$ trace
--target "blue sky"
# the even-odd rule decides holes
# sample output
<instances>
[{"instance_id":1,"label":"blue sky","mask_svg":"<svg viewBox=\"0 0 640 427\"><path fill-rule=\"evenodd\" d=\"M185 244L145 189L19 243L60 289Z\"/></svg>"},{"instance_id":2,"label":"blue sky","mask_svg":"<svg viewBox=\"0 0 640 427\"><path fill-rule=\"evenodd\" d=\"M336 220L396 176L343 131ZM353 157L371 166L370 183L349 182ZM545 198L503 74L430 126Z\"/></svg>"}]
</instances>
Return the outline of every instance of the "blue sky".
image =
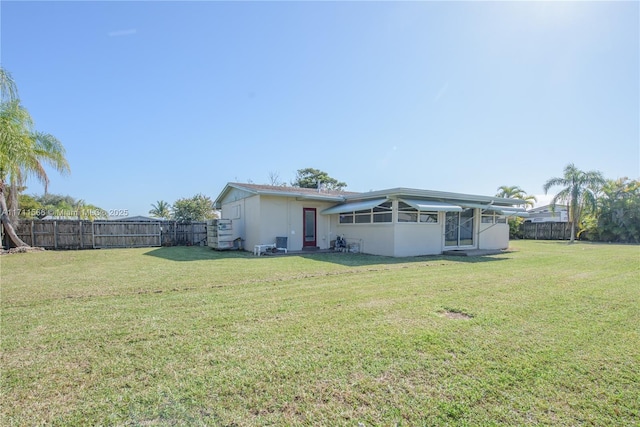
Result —
<instances>
[{"instance_id":1,"label":"blue sky","mask_svg":"<svg viewBox=\"0 0 640 427\"><path fill-rule=\"evenodd\" d=\"M228 181L268 183L271 173L290 183L299 169L313 166L346 183L352 192L404 187L492 195L500 185L518 185L530 194L541 194L545 180L562 174L564 166L572 162L582 170L599 170L608 178L640 178L639 2L21 2L1 1L1 63L16 79L23 104L30 112L38 130L53 134L64 144L72 171L66 178L51 171L50 192L70 195L106 209L128 209L131 215L147 215L152 203L203 194L215 198ZM42 185L30 181L27 193L43 193Z\"/></svg>"}]
</instances>

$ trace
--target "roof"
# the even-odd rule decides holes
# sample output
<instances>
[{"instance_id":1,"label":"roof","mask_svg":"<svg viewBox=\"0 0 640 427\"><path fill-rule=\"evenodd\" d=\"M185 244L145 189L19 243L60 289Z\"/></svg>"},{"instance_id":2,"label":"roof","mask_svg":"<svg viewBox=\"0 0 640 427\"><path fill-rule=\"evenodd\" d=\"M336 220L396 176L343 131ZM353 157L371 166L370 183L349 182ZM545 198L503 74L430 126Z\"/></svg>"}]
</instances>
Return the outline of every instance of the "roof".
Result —
<instances>
[{"instance_id":1,"label":"roof","mask_svg":"<svg viewBox=\"0 0 640 427\"><path fill-rule=\"evenodd\" d=\"M163 219L161 218L155 218L143 216L133 216L131 217L119 218L116 220L121 221L146 221L150 222L163 221Z\"/></svg>"},{"instance_id":2,"label":"roof","mask_svg":"<svg viewBox=\"0 0 640 427\"><path fill-rule=\"evenodd\" d=\"M219 205L229 191L236 189L257 195L266 195L288 197L299 198L311 200L315 200L339 202L343 202L346 196L359 193L331 190L322 190L289 186L278 186L229 182L214 202L215 206Z\"/></svg>"},{"instance_id":3,"label":"roof","mask_svg":"<svg viewBox=\"0 0 640 427\"><path fill-rule=\"evenodd\" d=\"M395 198L407 197L413 199L423 199L442 202L474 202L506 206L523 205L527 202L523 200L497 197L493 196L472 195L468 194L406 188L399 187L384 190L374 191L363 193L353 193L346 196L346 200L378 198L380 197Z\"/></svg>"},{"instance_id":4,"label":"roof","mask_svg":"<svg viewBox=\"0 0 640 427\"><path fill-rule=\"evenodd\" d=\"M407 188L400 187L363 193L331 190L323 190L295 187L252 184L229 182L214 202L216 207L220 207L222 201L231 190L236 189L257 195L266 195L288 197L311 200L330 201L338 203L361 201L376 199L408 198L414 202L423 201L437 202L457 205L461 204L477 203L482 204L485 209L487 205L507 207L526 204L524 200L467 194Z\"/></svg>"},{"instance_id":5,"label":"roof","mask_svg":"<svg viewBox=\"0 0 640 427\"><path fill-rule=\"evenodd\" d=\"M559 212L563 210L568 210L568 207L565 205L555 204L557 205L546 205L528 209L528 212L533 213L551 212L553 210L557 212Z\"/></svg>"}]
</instances>

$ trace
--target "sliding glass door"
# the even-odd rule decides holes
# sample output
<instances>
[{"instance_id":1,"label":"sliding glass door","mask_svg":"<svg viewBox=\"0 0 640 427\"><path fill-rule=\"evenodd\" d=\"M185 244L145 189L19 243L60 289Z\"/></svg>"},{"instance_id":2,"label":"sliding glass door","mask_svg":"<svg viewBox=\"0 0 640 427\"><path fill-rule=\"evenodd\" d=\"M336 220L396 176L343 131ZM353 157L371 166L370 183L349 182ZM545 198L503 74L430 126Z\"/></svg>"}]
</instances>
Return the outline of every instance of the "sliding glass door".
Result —
<instances>
[{"instance_id":1,"label":"sliding glass door","mask_svg":"<svg viewBox=\"0 0 640 427\"><path fill-rule=\"evenodd\" d=\"M475 209L466 209L461 212L446 212L445 221L445 247L468 247L474 245L474 215Z\"/></svg>"}]
</instances>

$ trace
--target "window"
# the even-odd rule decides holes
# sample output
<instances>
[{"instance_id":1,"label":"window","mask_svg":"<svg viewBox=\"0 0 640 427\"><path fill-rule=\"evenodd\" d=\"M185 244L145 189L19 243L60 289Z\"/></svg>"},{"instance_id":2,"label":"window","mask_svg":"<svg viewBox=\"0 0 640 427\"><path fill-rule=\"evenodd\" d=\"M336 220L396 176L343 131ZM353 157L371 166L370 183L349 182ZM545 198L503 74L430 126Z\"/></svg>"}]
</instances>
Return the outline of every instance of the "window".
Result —
<instances>
[{"instance_id":1,"label":"window","mask_svg":"<svg viewBox=\"0 0 640 427\"><path fill-rule=\"evenodd\" d=\"M506 217L502 215L500 215L496 213L483 213L481 218L481 222L483 223L490 224L497 223L495 224L502 223L506 223Z\"/></svg>"},{"instance_id":2,"label":"window","mask_svg":"<svg viewBox=\"0 0 640 427\"><path fill-rule=\"evenodd\" d=\"M437 223L438 221L438 216L437 212L420 212L420 222L423 223Z\"/></svg>"},{"instance_id":3,"label":"window","mask_svg":"<svg viewBox=\"0 0 640 427\"><path fill-rule=\"evenodd\" d=\"M380 204L372 209L358 210L360 211L342 213L339 218L340 224L353 224L388 223L392 222L392 202L388 201Z\"/></svg>"},{"instance_id":4,"label":"window","mask_svg":"<svg viewBox=\"0 0 640 427\"><path fill-rule=\"evenodd\" d=\"M354 217L352 213L348 214L341 214L340 217L340 224L349 224L353 223L353 221Z\"/></svg>"},{"instance_id":5,"label":"window","mask_svg":"<svg viewBox=\"0 0 640 427\"><path fill-rule=\"evenodd\" d=\"M398 208L398 222L407 222L434 223L438 223L438 213L434 211L420 211L401 201L399 201Z\"/></svg>"},{"instance_id":6,"label":"window","mask_svg":"<svg viewBox=\"0 0 640 427\"><path fill-rule=\"evenodd\" d=\"M355 211L355 223L371 223L371 213L372 213L371 209L367 210Z\"/></svg>"},{"instance_id":7,"label":"window","mask_svg":"<svg viewBox=\"0 0 640 427\"><path fill-rule=\"evenodd\" d=\"M398 205L398 222L417 222L418 216L418 211L414 208L407 204L399 200Z\"/></svg>"},{"instance_id":8,"label":"window","mask_svg":"<svg viewBox=\"0 0 640 427\"><path fill-rule=\"evenodd\" d=\"M392 222L392 202L388 201L381 204L373 208L373 223L388 223Z\"/></svg>"}]
</instances>

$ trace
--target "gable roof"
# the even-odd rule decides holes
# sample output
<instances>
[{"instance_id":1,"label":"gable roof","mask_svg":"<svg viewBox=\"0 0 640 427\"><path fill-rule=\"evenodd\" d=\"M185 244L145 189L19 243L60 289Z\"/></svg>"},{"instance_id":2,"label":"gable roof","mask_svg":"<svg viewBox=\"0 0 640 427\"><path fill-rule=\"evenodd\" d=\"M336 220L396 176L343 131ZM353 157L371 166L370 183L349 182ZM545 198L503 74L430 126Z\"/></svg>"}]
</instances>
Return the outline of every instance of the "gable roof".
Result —
<instances>
[{"instance_id":1,"label":"gable roof","mask_svg":"<svg viewBox=\"0 0 640 427\"><path fill-rule=\"evenodd\" d=\"M338 202L344 202L346 194L347 195L360 193L330 190L322 190L307 188L283 186L278 186L254 184L229 182L214 202L214 206L218 207L224 198L231 190L235 189L247 192L256 195L264 195L288 197L312 200L316 200Z\"/></svg>"}]
</instances>

